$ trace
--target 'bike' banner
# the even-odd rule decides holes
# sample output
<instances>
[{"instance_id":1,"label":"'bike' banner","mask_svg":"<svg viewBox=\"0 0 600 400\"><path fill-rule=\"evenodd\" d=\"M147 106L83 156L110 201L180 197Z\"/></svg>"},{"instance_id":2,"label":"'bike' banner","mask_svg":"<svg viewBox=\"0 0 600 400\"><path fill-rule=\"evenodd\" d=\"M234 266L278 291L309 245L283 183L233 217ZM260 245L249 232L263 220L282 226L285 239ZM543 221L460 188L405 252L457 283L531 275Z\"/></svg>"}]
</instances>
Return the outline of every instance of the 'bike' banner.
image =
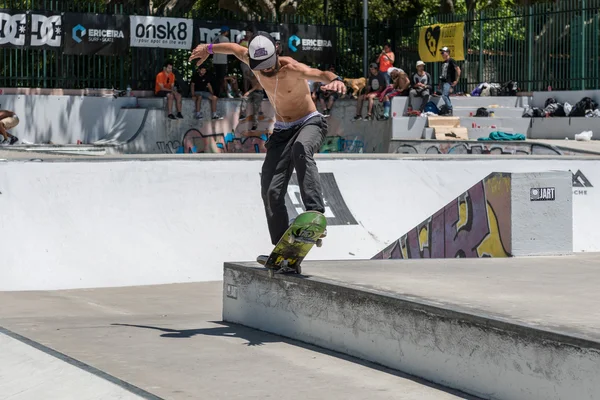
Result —
<instances>
[{"instance_id":1,"label":"'bike' banner","mask_svg":"<svg viewBox=\"0 0 600 400\"><path fill-rule=\"evenodd\" d=\"M63 17L63 24L65 32L64 45L64 54L103 55L117 55L124 54L128 51L129 45L129 17L121 15L112 15L84 13L65 13Z\"/></svg>"},{"instance_id":2,"label":"'bike' banner","mask_svg":"<svg viewBox=\"0 0 600 400\"><path fill-rule=\"evenodd\" d=\"M443 24L439 24L421 27L420 31L418 49L421 60L425 62L442 62L443 59L439 50L443 47L448 47L450 51L450 56L455 60L460 61L465 59L464 52L464 23Z\"/></svg>"},{"instance_id":3,"label":"'bike' banner","mask_svg":"<svg viewBox=\"0 0 600 400\"><path fill-rule=\"evenodd\" d=\"M178 49L191 49L193 34L193 20L189 19L160 17L138 16L130 16L130 43L131 47L148 47Z\"/></svg>"},{"instance_id":4,"label":"'bike' banner","mask_svg":"<svg viewBox=\"0 0 600 400\"><path fill-rule=\"evenodd\" d=\"M0 47L20 47L26 45L27 31L27 15L24 13L12 13L8 10L0 10Z\"/></svg>"},{"instance_id":5,"label":"'bike' banner","mask_svg":"<svg viewBox=\"0 0 600 400\"><path fill-rule=\"evenodd\" d=\"M290 56L299 61L315 67L320 67L325 69L327 64L335 64L336 32L335 27L292 24L252 23L251 25L254 31L263 31L269 33L276 41L280 41L281 55ZM243 38L242 32L249 26L248 22L233 22L224 23L195 20L195 43L212 43L220 33L221 25L227 25L230 29L229 41L238 44Z\"/></svg>"}]
</instances>

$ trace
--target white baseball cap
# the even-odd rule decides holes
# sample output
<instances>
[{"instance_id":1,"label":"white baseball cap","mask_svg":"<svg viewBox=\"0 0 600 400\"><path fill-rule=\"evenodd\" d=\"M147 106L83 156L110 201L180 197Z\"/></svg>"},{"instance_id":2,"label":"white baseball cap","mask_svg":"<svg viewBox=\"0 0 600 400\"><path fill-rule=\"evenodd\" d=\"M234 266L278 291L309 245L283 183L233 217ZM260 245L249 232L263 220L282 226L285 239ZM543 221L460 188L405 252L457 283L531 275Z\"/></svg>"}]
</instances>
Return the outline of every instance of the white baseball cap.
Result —
<instances>
[{"instance_id":1,"label":"white baseball cap","mask_svg":"<svg viewBox=\"0 0 600 400\"><path fill-rule=\"evenodd\" d=\"M248 47L249 61L249 65L252 70L261 70L271 68L275 66L277 61L276 46L274 39L267 32L259 31L252 39L249 43Z\"/></svg>"},{"instance_id":2,"label":"white baseball cap","mask_svg":"<svg viewBox=\"0 0 600 400\"><path fill-rule=\"evenodd\" d=\"M423 61L419 60L418 62L417 60L416 67L422 66L425 66L426 65Z\"/></svg>"}]
</instances>

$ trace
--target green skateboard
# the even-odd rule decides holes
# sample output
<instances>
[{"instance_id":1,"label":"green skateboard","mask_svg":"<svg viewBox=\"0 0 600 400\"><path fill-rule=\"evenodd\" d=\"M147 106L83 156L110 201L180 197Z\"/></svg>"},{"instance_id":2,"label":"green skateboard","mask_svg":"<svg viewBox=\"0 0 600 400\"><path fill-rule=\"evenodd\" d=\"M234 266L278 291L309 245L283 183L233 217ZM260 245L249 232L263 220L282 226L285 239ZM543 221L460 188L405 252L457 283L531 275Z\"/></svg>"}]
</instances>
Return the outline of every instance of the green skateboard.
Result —
<instances>
[{"instance_id":1,"label":"green skateboard","mask_svg":"<svg viewBox=\"0 0 600 400\"><path fill-rule=\"evenodd\" d=\"M324 232L327 225L327 221L325 216L319 212L313 211L309 211L301 214L296 218L283 235L273 250L266 262L257 260L269 270L269 276L273 277L275 273L283 273L294 272L301 275L301 263L306 256L315 244L320 248L322 244L321 236Z\"/></svg>"}]
</instances>

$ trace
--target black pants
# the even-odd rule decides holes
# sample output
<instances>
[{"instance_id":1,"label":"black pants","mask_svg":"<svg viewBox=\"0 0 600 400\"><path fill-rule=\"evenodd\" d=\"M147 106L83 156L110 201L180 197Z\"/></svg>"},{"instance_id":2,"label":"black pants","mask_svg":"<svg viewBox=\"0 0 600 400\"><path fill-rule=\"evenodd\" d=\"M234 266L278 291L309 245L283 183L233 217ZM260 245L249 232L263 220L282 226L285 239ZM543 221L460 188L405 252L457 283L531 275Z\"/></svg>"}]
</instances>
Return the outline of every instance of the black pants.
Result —
<instances>
[{"instance_id":1,"label":"black pants","mask_svg":"<svg viewBox=\"0 0 600 400\"><path fill-rule=\"evenodd\" d=\"M307 211L318 211L324 214L325 210L319 173L313 156L319 149L327 132L327 125L325 119L320 115L316 115L302 123L286 129L275 129L265 145L267 152L262 168L261 185L261 192L264 205L270 234L273 246L277 243L289 226L289 218L285 203L285 199L289 181L295 167L302 200Z\"/></svg>"}]
</instances>

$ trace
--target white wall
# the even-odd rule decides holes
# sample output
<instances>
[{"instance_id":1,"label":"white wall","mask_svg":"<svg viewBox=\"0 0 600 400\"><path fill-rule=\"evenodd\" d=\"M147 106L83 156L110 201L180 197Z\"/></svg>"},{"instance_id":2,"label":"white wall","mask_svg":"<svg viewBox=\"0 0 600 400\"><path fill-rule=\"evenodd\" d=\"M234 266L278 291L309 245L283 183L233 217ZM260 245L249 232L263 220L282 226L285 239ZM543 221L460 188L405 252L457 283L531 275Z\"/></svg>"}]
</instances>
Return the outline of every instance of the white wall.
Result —
<instances>
[{"instance_id":1,"label":"white wall","mask_svg":"<svg viewBox=\"0 0 600 400\"><path fill-rule=\"evenodd\" d=\"M268 235L260 193L259 175L262 159L205 159L137 161L29 162L0 162L0 236L2 240L2 260L0 266L0 290L48 289L151 284L222 279L223 261L253 261L257 255L270 252L272 248ZM575 194L573 200L574 228L574 251L600 251L600 233L596 228L600 221L597 188L600 183L600 161L552 159L545 160L523 159L434 160L412 159L338 159L319 155L320 173L333 172L341 194L357 225L330 225L324 246L311 252L308 259L369 259L388 244L408 231L491 172L531 172L551 170L580 170L594 187L574 187L574 193L585 190L588 194Z\"/></svg>"},{"instance_id":2,"label":"white wall","mask_svg":"<svg viewBox=\"0 0 600 400\"><path fill-rule=\"evenodd\" d=\"M109 97L74 96L30 95L0 95L0 108L12 111L18 115L20 122L18 126L10 131L22 141L33 143L47 143L51 141L55 144L73 144L80 140L85 143L90 143L99 139L111 131L120 109L127 106L135 106L137 100L132 97L123 97L119 98Z\"/></svg>"}]
</instances>

